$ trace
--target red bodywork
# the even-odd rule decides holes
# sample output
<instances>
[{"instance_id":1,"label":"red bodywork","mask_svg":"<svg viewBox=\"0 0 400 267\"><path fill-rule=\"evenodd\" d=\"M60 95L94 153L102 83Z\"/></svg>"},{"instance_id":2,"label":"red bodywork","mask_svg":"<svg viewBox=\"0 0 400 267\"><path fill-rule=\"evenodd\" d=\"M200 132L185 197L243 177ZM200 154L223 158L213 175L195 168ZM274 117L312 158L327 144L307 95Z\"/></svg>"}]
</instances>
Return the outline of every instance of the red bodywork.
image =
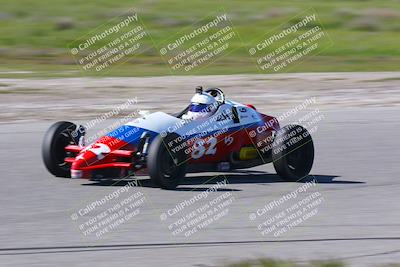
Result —
<instances>
[{"instance_id":1,"label":"red bodywork","mask_svg":"<svg viewBox=\"0 0 400 267\"><path fill-rule=\"evenodd\" d=\"M65 158L66 163L71 164L71 177L76 178L91 178L94 170L110 169L111 168L120 170L120 176L127 175L129 171L134 171L145 170L146 166L141 164L136 165L135 158L137 151L135 144L130 144L112 137L107 136L100 139L90 146L84 147L73 145L69 145L64 149L73 156ZM204 149L207 151L215 149L215 153L210 153L200 158L195 158L191 157L188 164L211 163L225 162L229 160L229 155L233 152L238 152L241 148L250 146L259 148L261 144L267 145L271 143L271 136L273 132L279 130L280 126L276 118L262 114L262 120L253 125L225 132L215 137L215 143L209 142L210 136L202 138ZM187 146L190 152L194 150L194 141L188 141ZM256 109L251 105L246 105L249 107Z\"/></svg>"}]
</instances>

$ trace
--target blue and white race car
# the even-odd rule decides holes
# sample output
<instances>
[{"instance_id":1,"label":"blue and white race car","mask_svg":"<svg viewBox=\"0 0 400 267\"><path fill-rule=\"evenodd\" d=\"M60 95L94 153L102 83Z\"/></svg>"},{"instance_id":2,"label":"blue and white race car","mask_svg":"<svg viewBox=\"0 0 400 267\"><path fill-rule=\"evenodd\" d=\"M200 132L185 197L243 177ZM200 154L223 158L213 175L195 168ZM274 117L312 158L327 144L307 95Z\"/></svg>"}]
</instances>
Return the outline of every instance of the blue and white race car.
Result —
<instances>
[{"instance_id":1,"label":"blue and white race car","mask_svg":"<svg viewBox=\"0 0 400 267\"><path fill-rule=\"evenodd\" d=\"M85 145L84 139L85 131L83 127L67 121L61 121L52 125L45 134L42 146L43 161L49 172L56 176L97 180L104 179L119 179L141 173L147 173L156 186L166 189L173 189L177 187L188 172L218 171L222 172L253 167L272 162L279 176L287 180L294 181L300 180L308 175L313 165L314 153L313 141L309 133L304 127L297 125L280 126L276 118L258 112L253 105L247 105L226 99L224 94L219 88L211 88L203 91L202 87L198 87L189 105L180 112L172 115L162 112L156 112L133 120L121 126L89 145Z\"/></svg>"}]
</instances>

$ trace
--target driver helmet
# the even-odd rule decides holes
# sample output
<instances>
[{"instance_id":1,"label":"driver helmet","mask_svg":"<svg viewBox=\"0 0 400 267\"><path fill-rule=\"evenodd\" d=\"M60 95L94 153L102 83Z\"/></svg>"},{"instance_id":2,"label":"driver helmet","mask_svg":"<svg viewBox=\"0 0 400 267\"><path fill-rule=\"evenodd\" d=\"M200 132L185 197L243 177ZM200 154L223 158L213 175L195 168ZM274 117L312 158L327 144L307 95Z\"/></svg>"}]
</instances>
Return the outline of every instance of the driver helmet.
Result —
<instances>
[{"instance_id":1,"label":"driver helmet","mask_svg":"<svg viewBox=\"0 0 400 267\"><path fill-rule=\"evenodd\" d=\"M218 105L217 101L214 97L207 93L203 92L201 88L196 88L196 94L192 97L191 102L189 106L188 111L182 118L188 120L193 120L209 118L211 116L216 112Z\"/></svg>"}]
</instances>

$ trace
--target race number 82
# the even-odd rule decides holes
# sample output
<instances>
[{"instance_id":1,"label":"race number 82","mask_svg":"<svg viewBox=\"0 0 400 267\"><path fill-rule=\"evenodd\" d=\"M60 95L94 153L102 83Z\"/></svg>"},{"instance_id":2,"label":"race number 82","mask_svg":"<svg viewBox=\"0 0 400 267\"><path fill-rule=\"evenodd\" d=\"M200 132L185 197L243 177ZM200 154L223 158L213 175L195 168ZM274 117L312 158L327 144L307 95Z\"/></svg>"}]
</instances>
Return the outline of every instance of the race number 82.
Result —
<instances>
[{"instance_id":1,"label":"race number 82","mask_svg":"<svg viewBox=\"0 0 400 267\"><path fill-rule=\"evenodd\" d=\"M204 155L213 155L216 153L217 149L216 150L217 139L214 137L213 137L206 140L202 140L202 139L195 141L195 143L193 145L193 150L191 154L191 157L194 159L198 159L202 157Z\"/></svg>"}]
</instances>

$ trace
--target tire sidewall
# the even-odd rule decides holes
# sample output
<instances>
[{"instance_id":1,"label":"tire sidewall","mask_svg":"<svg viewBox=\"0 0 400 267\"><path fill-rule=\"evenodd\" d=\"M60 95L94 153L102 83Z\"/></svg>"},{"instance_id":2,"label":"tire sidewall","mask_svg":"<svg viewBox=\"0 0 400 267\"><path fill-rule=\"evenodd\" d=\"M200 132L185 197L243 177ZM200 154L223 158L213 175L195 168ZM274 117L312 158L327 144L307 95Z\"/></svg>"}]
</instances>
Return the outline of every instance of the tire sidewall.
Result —
<instances>
[{"instance_id":1,"label":"tire sidewall","mask_svg":"<svg viewBox=\"0 0 400 267\"><path fill-rule=\"evenodd\" d=\"M276 135L273 144L272 155L273 165L279 176L286 180L293 181L299 181L307 177L312 167L314 158L314 147L312 138L307 129L299 125L287 125L279 130ZM289 169L288 157L291 153L295 153L299 149L301 149L301 154L303 166L295 170Z\"/></svg>"},{"instance_id":2,"label":"tire sidewall","mask_svg":"<svg viewBox=\"0 0 400 267\"><path fill-rule=\"evenodd\" d=\"M69 169L60 167L56 155L57 151L54 150L58 149L56 147L57 138L58 139L60 134L70 129L72 132L76 128L76 124L66 121L60 121L55 123L46 131L42 144L42 155L43 161L45 165L49 172L58 177L63 177L67 178L70 177L70 173ZM72 136L70 141L73 141Z\"/></svg>"},{"instance_id":3,"label":"tire sidewall","mask_svg":"<svg viewBox=\"0 0 400 267\"><path fill-rule=\"evenodd\" d=\"M148 155L147 160L147 166L149 174L151 178L155 185L160 187L164 189L174 189L177 187L184 177L186 172L186 160L187 158L184 149L179 149L175 152L173 152L174 148L178 147L182 142L176 142L174 141L180 139L179 135L175 133L168 133L164 138L160 135L156 136L150 146ZM169 153L174 156L178 158L178 163L176 166L176 170L174 173L174 177L166 178L162 168L162 162L165 155L164 153Z\"/></svg>"}]
</instances>

